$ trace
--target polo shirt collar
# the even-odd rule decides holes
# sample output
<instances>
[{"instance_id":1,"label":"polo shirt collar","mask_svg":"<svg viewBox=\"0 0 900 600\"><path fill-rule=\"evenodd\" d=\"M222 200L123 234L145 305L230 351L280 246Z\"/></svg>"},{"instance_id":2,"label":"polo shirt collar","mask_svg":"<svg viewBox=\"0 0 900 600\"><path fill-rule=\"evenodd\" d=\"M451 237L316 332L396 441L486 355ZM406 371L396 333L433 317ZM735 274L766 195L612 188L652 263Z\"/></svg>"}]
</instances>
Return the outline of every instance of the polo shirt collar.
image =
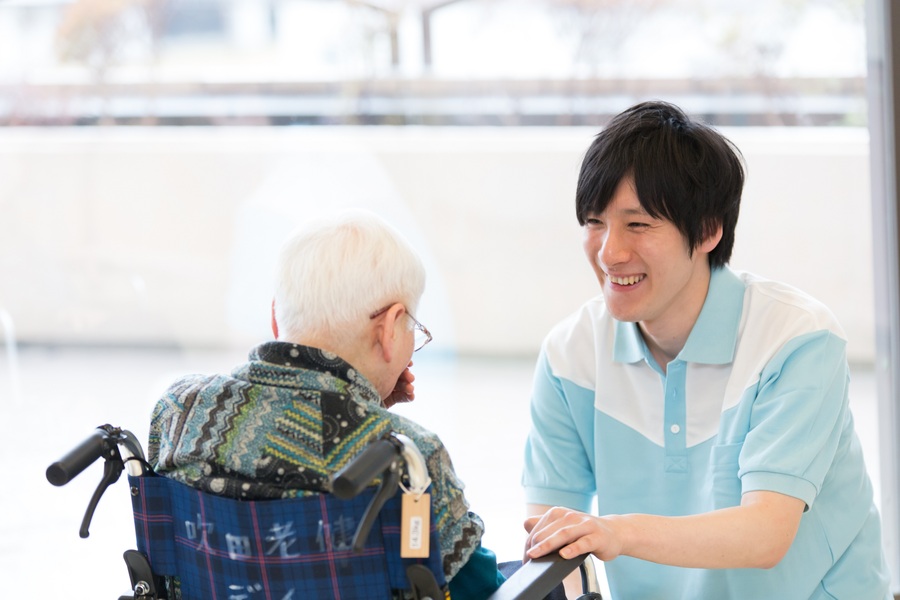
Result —
<instances>
[{"instance_id":1,"label":"polo shirt collar","mask_svg":"<svg viewBox=\"0 0 900 600\"><path fill-rule=\"evenodd\" d=\"M745 286L741 279L727 267L712 269L708 293L703 307L683 349L678 355L678 359L687 362L710 364L729 364L733 359L742 312ZM616 362L633 363L646 360L653 365L653 360L636 323L616 321L613 358Z\"/></svg>"}]
</instances>

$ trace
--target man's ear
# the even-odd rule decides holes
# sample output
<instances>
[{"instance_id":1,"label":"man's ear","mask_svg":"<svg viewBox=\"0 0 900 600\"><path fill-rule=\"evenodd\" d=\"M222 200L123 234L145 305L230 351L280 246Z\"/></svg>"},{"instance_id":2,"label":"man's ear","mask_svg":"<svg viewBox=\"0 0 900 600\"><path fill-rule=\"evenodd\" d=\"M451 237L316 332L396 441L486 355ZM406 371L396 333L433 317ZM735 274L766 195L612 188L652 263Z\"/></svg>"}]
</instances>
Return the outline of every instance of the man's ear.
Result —
<instances>
[{"instance_id":1,"label":"man's ear","mask_svg":"<svg viewBox=\"0 0 900 600\"><path fill-rule=\"evenodd\" d=\"M406 310L403 304L396 303L375 320L376 345L377 345L385 362L391 362L396 352L398 351L397 344L399 340L397 333L397 327L399 319L403 316Z\"/></svg>"},{"instance_id":2,"label":"man's ear","mask_svg":"<svg viewBox=\"0 0 900 600\"><path fill-rule=\"evenodd\" d=\"M271 305L271 325L272 331L276 340L278 339L279 332L275 314L275 299L273 299Z\"/></svg>"},{"instance_id":3,"label":"man's ear","mask_svg":"<svg viewBox=\"0 0 900 600\"><path fill-rule=\"evenodd\" d=\"M721 223L718 223L715 228L705 239L701 241L697 249L702 252L708 255L710 253L715 249L722 238L723 230Z\"/></svg>"}]
</instances>

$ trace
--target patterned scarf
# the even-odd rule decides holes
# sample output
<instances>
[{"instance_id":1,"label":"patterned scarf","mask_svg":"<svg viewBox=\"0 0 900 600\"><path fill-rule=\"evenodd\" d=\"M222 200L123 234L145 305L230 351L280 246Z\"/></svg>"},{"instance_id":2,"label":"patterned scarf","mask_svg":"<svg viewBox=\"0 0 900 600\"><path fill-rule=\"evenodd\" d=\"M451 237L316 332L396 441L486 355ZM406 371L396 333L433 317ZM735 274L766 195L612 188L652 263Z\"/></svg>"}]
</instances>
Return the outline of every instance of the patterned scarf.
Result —
<instances>
[{"instance_id":1,"label":"patterned scarf","mask_svg":"<svg viewBox=\"0 0 900 600\"><path fill-rule=\"evenodd\" d=\"M484 531L481 518L468 510L462 483L454 472L449 455L437 436L407 419L383 409L378 393L360 373L338 356L310 347L280 342L268 342L250 352L249 362L238 367L229 375L189 375L175 382L154 408L147 456L157 472L208 492L235 498L286 498L330 491L330 475L343 467L371 441L391 431L411 437L425 457L432 483L432 516L440 531L443 568L449 581L456 574L479 544Z\"/></svg>"}]
</instances>

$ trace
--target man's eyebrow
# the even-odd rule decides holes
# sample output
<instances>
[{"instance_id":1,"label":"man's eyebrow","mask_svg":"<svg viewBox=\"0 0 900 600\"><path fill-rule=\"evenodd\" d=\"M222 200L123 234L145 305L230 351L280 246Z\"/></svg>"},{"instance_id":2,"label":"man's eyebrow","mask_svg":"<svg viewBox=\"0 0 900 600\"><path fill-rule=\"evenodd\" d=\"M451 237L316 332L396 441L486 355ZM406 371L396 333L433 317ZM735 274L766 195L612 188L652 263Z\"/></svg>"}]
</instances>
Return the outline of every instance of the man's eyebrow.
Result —
<instances>
[{"instance_id":1,"label":"man's eyebrow","mask_svg":"<svg viewBox=\"0 0 900 600\"><path fill-rule=\"evenodd\" d=\"M626 208L618 210L616 213L627 216L637 216L650 217L650 214L641 206L633 208ZM600 218L603 214L608 212L609 209L602 211L589 211L585 214L585 218Z\"/></svg>"},{"instance_id":2,"label":"man's eyebrow","mask_svg":"<svg viewBox=\"0 0 900 600\"><path fill-rule=\"evenodd\" d=\"M621 211L623 214L630 215L638 215L649 216L649 214L642 206L637 208L628 208Z\"/></svg>"},{"instance_id":3,"label":"man's eyebrow","mask_svg":"<svg viewBox=\"0 0 900 600\"><path fill-rule=\"evenodd\" d=\"M629 207L623 208L618 211L618 214L626 216L651 217L649 213L643 206L639 205L635 207Z\"/></svg>"}]
</instances>

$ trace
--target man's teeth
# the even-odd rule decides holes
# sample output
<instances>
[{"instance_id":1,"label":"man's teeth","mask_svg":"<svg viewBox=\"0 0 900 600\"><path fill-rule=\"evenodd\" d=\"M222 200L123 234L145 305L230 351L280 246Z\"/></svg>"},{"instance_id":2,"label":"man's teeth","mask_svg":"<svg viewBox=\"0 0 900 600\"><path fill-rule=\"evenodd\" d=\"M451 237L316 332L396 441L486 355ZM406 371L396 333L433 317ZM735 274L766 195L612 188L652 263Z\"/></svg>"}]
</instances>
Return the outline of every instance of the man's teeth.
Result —
<instances>
[{"instance_id":1,"label":"man's teeth","mask_svg":"<svg viewBox=\"0 0 900 600\"><path fill-rule=\"evenodd\" d=\"M642 275L638 276L633 276L622 278L610 276L610 280L614 283L621 285L632 285L642 280L645 276Z\"/></svg>"}]
</instances>

